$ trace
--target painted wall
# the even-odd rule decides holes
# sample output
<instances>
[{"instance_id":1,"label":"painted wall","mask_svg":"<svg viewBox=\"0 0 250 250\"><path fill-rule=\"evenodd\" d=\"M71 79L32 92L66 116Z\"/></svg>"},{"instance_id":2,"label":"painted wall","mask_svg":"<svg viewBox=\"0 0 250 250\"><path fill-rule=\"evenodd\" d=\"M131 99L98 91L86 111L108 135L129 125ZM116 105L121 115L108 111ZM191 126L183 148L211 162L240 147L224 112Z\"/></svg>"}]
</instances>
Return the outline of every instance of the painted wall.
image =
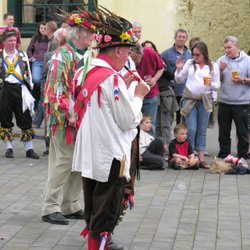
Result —
<instances>
[{"instance_id":1,"label":"painted wall","mask_svg":"<svg viewBox=\"0 0 250 250\"><path fill-rule=\"evenodd\" d=\"M0 3L0 25L3 25L3 18L2 18L4 14L5 12L6 14L7 8L7 0L1 0Z\"/></svg>"},{"instance_id":2,"label":"painted wall","mask_svg":"<svg viewBox=\"0 0 250 250\"><path fill-rule=\"evenodd\" d=\"M117 14L122 16L132 22L137 20L142 26L142 35L141 42L146 40L150 40L154 42L160 52L169 47L173 44L174 34L175 29L178 27L177 2L176 0L125 0L127 1L119 0L99 0L99 4L104 6L113 11Z\"/></svg>"}]
</instances>

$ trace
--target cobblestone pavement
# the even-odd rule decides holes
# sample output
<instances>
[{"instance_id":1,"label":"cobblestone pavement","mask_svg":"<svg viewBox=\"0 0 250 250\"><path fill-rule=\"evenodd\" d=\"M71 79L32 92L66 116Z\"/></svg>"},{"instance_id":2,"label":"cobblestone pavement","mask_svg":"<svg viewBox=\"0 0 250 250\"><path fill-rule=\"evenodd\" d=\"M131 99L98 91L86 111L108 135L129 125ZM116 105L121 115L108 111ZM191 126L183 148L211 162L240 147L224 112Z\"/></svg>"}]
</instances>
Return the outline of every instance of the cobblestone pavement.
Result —
<instances>
[{"instance_id":1,"label":"cobblestone pavement","mask_svg":"<svg viewBox=\"0 0 250 250\"><path fill-rule=\"evenodd\" d=\"M250 249L250 197L249 192L250 186L249 175L240 176L218 175L209 173L208 170L188 171L176 171L168 169L162 171L155 171L141 170L141 180L136 184L135 207L132 211L128 211L123 220L116 229L113 238L117 243L122 244L126 250L190 250L229 250ZM86 240L78 236L85 225L83 221L70 220L70 224L65 226L49 224L41 221L41 198L47 174L47 157L42 157L38 160L26 159L23 146L16 137L14 144L15 159L5 159L4 154L5 150L3 144L0 145L0 249L19 250L25 249L34 250L70 250L87 249ZM217 154L218 149L217 138L217 128L208 130L208 143L207 150L213 154ZM40 154L44 151L44 141L37 138L34 142L36 151ZM235 141L232 149L235 154ZM211 156L206 159L211 162ZM38 132L42 135L42 128Z\"/></svg>"}]
</instances>

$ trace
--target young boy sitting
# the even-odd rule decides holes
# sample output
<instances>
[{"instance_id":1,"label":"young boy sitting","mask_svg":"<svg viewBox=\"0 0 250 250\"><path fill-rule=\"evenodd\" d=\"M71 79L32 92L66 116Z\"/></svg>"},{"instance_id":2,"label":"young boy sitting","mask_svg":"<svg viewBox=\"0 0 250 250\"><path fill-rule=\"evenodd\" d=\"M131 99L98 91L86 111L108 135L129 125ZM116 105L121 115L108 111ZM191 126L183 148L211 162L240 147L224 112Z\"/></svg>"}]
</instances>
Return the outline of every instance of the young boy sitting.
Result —
<instances>
[{"instance_id":1,"label":"young boy sitting","mask_svg":"<svg viewBox=\"0 0 250 250\"><path fill-rule=\"evenodd\" d=\"M169 155L168 157L169 167L175 169L175 170L188 169L198 170L199 168L199 160L195 155L192 148L191 144L187 141L187 128L185 124L177 124L174 129L174 133L175 137L170 143L169 148Z\"/></svg>"},{"instance_id":2,"label":"young boy sitting","mask_svg":"<svg viewBox=\"0 0 250 250\"><path fill-rule=\"evenodd\" d=\"M139 141L140 161L141 165L150 170L159 169L163 170L164 168L165 161L164 156L164 151L166 147L162 138L160 137L155 138L148 133L148 132L151 128L152 125L150 116L144 115L140 123L140 136Z\"/></svg>"}]
</instances>

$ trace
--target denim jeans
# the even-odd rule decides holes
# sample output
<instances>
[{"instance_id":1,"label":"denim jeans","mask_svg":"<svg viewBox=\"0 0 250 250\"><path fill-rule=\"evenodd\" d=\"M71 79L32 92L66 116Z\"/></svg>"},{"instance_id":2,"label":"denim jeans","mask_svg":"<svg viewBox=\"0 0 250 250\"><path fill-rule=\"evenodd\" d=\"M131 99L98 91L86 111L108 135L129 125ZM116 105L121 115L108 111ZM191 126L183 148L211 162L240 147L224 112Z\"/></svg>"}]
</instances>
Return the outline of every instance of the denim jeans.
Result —
<instances>
[{"instance_id":1,"label":"denim jeans","mask_svg":"<svg viewBox=\"0 0 250 250\"><path fill-rule=\"evenodd\" d=\"M198 101L187 116L185 118L185 122L188 128L188 139L192 146L193 150L204 151L206 146L206 133L209 119L210 115L210 112L206 112L202 101ZM183 104L185 104L185 100L183 100Z\"/></svg>"},{"instance_id":2,"label":"denim jeans","mask_svg":"<svg viewBox=\"0 0 250 250\"><path fill-rule=\"evenodd\" d=\"M158 97L156 96L149 98L144 98L143 102L142 111L143 114L151 116L152 122L152 126L150 132L149 130L149 134L155 137L156 119L157 113L158 101Z\"/></svg>"},{"instance_id":3,"label":"denim jeans","mask_svg":"<svg viewBox=\"0 0 250 250\"><path fill-rule=\"evenodd\" d=\"M44 102L40 99L38 103L38 105L37 110L33 119L33 123L35 124L37 128L41 128L40 127L45 116L44 114L45 112L45 108L42 103Z\"/></svg>"},{"instance_id":4,"label":"denim jeans","mask_svg":"<svg viewBox=\"0 0 250 250\"><path fill-rule=\"evenodd\" d=\"M37 61L33 61L32 64L32 79L34 84L40 86L40 82L43 69L43 61L35 60Z\"/></svg>"}]
</instances>

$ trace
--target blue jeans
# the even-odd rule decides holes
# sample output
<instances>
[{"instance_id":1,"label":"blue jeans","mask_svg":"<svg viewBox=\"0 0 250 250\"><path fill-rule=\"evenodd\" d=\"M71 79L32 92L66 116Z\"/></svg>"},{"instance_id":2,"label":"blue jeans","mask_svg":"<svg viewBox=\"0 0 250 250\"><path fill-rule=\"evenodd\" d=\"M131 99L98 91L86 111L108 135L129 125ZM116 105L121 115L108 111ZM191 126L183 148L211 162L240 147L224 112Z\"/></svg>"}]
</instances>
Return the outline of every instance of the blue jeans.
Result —
<instances>
[{"instance_id":1,"label":"blue jeans","mask_svg":"<svg viewBox=\"0 0 250 250\"><path fill-rule=\"evenodd\" d=\"M195 105L190 112L185 118L185 122L188 128L188 139L191 144L193 148L193 150L204 151L206 146L206 133L209 119L210 115L210 112L206 112L202 101L198 101ZM183 100L183 104L185 104L185 100Z\"/></svg>"},{"instance_id":2,"label":"blue jeans","mask_svg":"<svg viewBox=\"0 0 250 250\"><path fill-rule=\"evenodd\" d=\"M37 110L33 119L33 123L35 124L37 128L40 128L42 122L45 116L44 114L45 112L45 107L43 105L43 101L40 99L38 103L38 105Z\"/></svg>"},{"instance_id":3,"label":"blue jeans","mask_svg":"<svg viewBox=\"0 0 250 250\"><path fill-rule=\"evenodd\" d=\"M155 137L156 119L157 113L158 101L158 97L156 96L149 98L144 98L143 102L142 111L143 114L151 116L152 122L152 126L150 132L149 130L149 134Z\"/></svg>"},{"instance_id":4,"label":"blue jeans","mask_svg":"<svg viewBox=\"0 0 250 250\"><path fill-rule=\"evenodd\" d=\"M37 61L33 61L32 64L32 79L34 84L38 86L40 86L40 82L43 69L43 61L35 60Z\"/></svg>"}]
</instances>

